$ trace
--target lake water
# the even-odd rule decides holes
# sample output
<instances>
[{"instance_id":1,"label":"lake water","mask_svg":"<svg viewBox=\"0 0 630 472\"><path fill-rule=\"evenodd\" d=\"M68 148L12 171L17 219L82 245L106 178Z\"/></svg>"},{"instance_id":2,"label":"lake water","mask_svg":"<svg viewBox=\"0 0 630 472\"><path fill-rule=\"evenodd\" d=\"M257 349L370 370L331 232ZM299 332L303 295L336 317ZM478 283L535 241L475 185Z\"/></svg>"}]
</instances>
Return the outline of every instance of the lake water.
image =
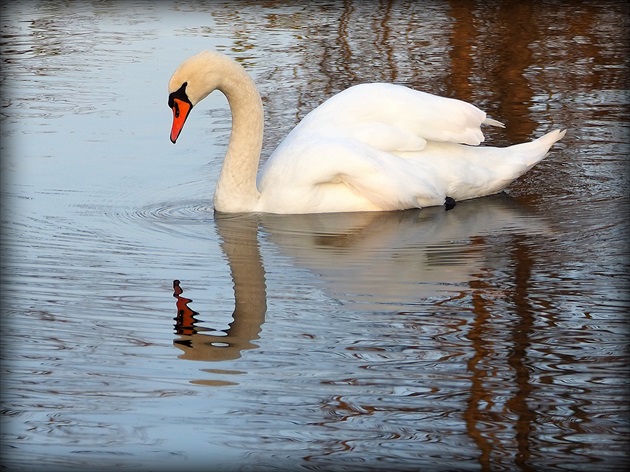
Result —
<instances>
[{"instance_id":1,"label":"lake water","mask_svg":"<svg viewBox=\"0 0 630 472\"><path fill-rule=\"evenodd\" d=\"M626 471L629 459L628 238L629 85L628 8L623 2L257 2L52 2L12 2L2 13L2 466L8 470L419 471ZM208 47L229 54L243 64L260 87L266 114L265 157L304 114L333 94L357 82L388 81L473 102L507 127L488 131L486 144L502 146L529 140L557 127L570 129L548 158L500 195L461 203L448 213L441 208L380 214L278 216L252 215L214 216L211 198L232 125L225 99L217 93L195 108L177 145L169 143L171 112L167 106L167 81L181 60Z\"/></svg>"}]
</instances>

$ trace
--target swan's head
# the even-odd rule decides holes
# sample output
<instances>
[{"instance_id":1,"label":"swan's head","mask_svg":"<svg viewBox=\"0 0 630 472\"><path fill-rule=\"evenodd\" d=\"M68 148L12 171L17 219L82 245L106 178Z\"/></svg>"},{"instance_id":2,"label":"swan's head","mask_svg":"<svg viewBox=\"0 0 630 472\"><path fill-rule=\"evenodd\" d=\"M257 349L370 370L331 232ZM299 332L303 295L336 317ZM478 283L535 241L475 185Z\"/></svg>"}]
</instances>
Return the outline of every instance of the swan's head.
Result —
<instances>
[{"instance_id":1,"label":"swan's head","mask_svg":"<svg viewBox=\"0 0 630 472\"><path fill-rule=\"evenodd\" d=\"M204 51L185 60L172 75L168 85L169 95L168 104L173 112L173 121L170 140L175 143L192 108L213 91L219 87L221 78L222 66L228 58L220 54L209 51Z\"/></svg>"}]
</instances>

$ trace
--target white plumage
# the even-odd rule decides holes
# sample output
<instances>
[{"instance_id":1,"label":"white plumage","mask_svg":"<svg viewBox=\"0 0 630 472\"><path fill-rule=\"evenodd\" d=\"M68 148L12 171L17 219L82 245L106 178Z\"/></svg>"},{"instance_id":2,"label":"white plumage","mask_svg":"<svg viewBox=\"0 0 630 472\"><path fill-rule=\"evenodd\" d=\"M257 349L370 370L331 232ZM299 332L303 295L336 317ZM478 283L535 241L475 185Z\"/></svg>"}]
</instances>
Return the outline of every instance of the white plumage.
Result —
<instances>
[{"instance_id":1,"label":"white plumage","mask_svg":"<svg viewBox=\"0 0 630 472\"><path fill-rule=\"evenodd\" d=\"M446 197L462 200L490 195L499 192L545 157L550 147L565 135L565 130L555 130L533 141L503 148L478 146L484 139L481 124L503 126L469 103L413 90L403 86L380 83L356 85L332 97L307 115L280 144L257 173L262 140L263 122L262 104L254 83L240 65L222 54L205 51L185 61L174 74L169 84L170 97L188 100L191 108L216 88L227 96L232 112L232 134L215 194L215 210L226 212L308 213L400 210L410 208L443 205ZM183 118L175 119L171 139L175 142L189 110Z\"/></svg>"}]
</instances>

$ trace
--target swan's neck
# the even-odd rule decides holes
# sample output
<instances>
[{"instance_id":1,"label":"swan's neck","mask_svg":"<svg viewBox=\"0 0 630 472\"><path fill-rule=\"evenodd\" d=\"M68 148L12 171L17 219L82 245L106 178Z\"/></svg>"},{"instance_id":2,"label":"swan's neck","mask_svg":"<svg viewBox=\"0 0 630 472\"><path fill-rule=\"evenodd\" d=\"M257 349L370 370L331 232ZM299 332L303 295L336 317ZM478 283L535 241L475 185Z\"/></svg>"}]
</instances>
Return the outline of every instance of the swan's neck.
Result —
<instances>
[{"instance_id":1,"label":"swan's neck","mask_svg":"<svg viewBox=\"0 0 630 472\"><path fill-rule=\"evenodd\" d=\"M263 108L260 96L253 81L241 66L236 63L230 62L225 74L224 79L218 88L226 96L231 110L232 120L232 127L228 147L214 195L214 206L217 211L228 212L249 212L255 210L260 194L256 186L256 180L262 144L263 130Z\"/></svg>"}]
</instances>

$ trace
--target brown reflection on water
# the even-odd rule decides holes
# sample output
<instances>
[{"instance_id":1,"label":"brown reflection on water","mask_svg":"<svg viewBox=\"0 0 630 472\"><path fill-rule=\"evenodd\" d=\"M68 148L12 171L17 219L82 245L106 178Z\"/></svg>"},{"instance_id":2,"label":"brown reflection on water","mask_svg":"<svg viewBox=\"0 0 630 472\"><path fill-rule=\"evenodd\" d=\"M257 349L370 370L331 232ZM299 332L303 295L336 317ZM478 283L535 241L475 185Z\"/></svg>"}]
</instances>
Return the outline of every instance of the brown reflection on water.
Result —
<instances>
[{"instance_id":1,"label":"brown reflection on water","mask_svg":"<svg viewBox=\"0 0 630 472\"><path fill-rule=\"evenodd\" d=\"M492 349L491 343L485 339L484 335L487 323L491 320L491 313L487 306L489 302L484 295L493 288L480 277L470 283L473 292L471 297L475 316L470 330L467 335L470 342L473 353L467 364L467 368L471 375L470 395L467 401L466 409L463 414L468 435L476 444L480 452L478 460L483 471L490 469L490 456L497 443L496 437L492 434L485 434L479 426L480 422L491 422L496 419L489 416L491 415L483 412L481 405L493 405L494 393L483 386L488 374L483 365L483 360L487 358Z\"/></svg>"},{"instance_id":2,"label":"brown reflection on water","mask_svg":"<svg viewBox=\"0 0 630 472\"><path fill-rule=\"evenodd\" d=\"M545 404L540 404L539 396L554 383L547 377L537 378L532 374L540 367L549 368L550 359L557 356L561 359L558 365L550 364L554 368L560 367L571 369L580 362L572 356L561 354L552 343L541 344L536 341L541 329L536 322L546 318L550 326L555 325L554 315L542 312L531 299L531 293L536 292L531 278L538 261L532 254L525 235L512 235L506 250L514 264L511 271L503 276L483 270L469 283L474 317L466 337L470 342L473 354L466 365L471 375L470 394L463 416L468 434L479 449L478 461L482 470L487 471L504 462L513 448L513 464L524 472L538 470L533 464L540 451L536 448L541 442L542 430L548 418ZM566 454L591 448L589 443L569 436L575 433L579 437L590 432L583 426L591 421L581 406L593 404L588 398L596 394L585 383L581 388L580 398L573 400L568 430L556 436L557 441L567 441ZM509 379L509 395L505 395L503 407L498 403L497 378ZM497 325L503 316L512 320L507 330L498 337ZM538 366L532 363L536 357L535 349L550 357L539 359L542 363ZM494 301L504 298L507 305L502 310ZM502 281L509 284L498 291L497 284ZM572 398L567 392L566 399Z\"/></svg>"},{"instance_id":3,"label":"brown reflection on water","mask_svg":"<svg viewBox=\"0 0 630 472\"><path fill-rule=\"evenodd\" d=\"M496 347L503 341L498 339L493 342L487 338L495 321L491 314L496 311L493 300L497 292L494 286L496 279L486 276L470 281L474 317L471 328L466 337L470 340L473 354L468 363L467 367L471 374L470 396L463 416L469 436L474 440L480 452L478 460L482 470L487 471L492 470L492 465L500 462L510 449L506 443L506 432L495 427L507 422L512 424L516 451L514 457L514 463L519 470L528 471L536 470L530 466L531 449L530 436L536 422L536 412L529 407L528 402L533 389L530 380L530 372L526 362L534 322L532 310L528 301L531 271L534 261L528 254L527 248L522 245L522 236L516 235L511 238L510 252L516 262L513 273L513 288L504 292L511 300L517 320L508 332L509 351L506 356L506 366L494 365L489 370L485 363L492 359L498 360L502 358ZM505 402L504 408L499 413L492 411L496 394L491 387L492 378L501 367L506 367L506 371L514 374L514 392ZM507 416L513 420L506 421Z\"/></svg>"},{"instance_id":4,"label":"brown reflection on water","mask_svg":"<svg viewBox=\"0 0 630 472\"><path fill-rule=\"evenodd\" d=\"M514 268L514 288L512 294L512 298L516 313L517 321L513 326L511 332L511 349L507 361L508 365L515 374L515 394L506 403L506 407L516 415L515 426L517 453L515 457L515 464L523 471L535 470L529 465L530 455L530 444L529 437L536 419L536 413L528 406L528 400L533 389L530 380L530 371L525 362L531 342L530 338L534 324L534 312L529 301L529 293L531 293L531 275L534 262L527 249L522 243L523 236L517 235L512 238L512 251L514 258L517 262Z\"/></svg>"},{"instance_id":5,"label":"brown reflection on water","mask_svg":"<svg viewBox=\"0 0 630 472\"><path fill-rule=\"evenodd\" d=\"M474 85L471 83L472 73L474 65L473 62L475 43L479 33L476 28L474 18L471 14L471 10L474 6L474 0L465 0L467 1L451 2L450 9L450 14L457 26L451 29L449 57L453 65L451 73L447 78L446 82L449 89L456 91L455 95L460 99L466 101L470 101L474 99L473 90Z\"/></svg>"},{"instance_id":6,"label":"brown reflection on water","mask_svg":"<svg viewBox=\"0 0 630 472\"><path fill-rule=\"evenodd\" d=\"M474 2L467 2L450 2L451 17L455 20L450 38L450 68L452 72L447 78L448 94L454 97L468 101L474 101L478 99L473 90L480 85L494 89L495 97L500 99L497 111L492 111L506 126L507 131L512 136L531 136L537 125L530 116L529 109L533 101L533 92L525 73L533 65L531 48L540 41L543 33L537 27L540 13L531 2L498 2L494 12L484 9L482 17ZM510 25L509 34L502 34L506 25Z\"/></svg>"}]
</instances>

